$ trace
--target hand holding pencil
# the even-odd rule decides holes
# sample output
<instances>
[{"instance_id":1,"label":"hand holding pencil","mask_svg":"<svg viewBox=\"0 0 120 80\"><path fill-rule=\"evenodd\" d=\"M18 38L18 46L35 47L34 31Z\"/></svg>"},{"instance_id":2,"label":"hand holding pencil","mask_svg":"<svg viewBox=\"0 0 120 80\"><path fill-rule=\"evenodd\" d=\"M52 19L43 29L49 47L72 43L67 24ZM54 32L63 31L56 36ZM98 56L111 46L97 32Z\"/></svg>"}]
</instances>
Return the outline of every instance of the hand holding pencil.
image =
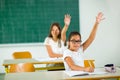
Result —
<instances>
[{"instance_id":1,"label":"hand holding pencil","mask_svg":"<svg viewBox=\"0 0 120 80\"><path fill-rule=\"evenodd\" d=\"M94 72L94 68L92 67L85 67L84 71L87 72Z\"/></svg>"},{"instance_id":2,"label":"hand holding pencil","mask_svg":"<svg viewBox=\"0 0 120 80\"><path fill-rule=\"evenodd\" d=\"M87 62L89 66L84 68L86 69L83 71L88 72L94 72L94 67L89 59L88 61L87 59Z\"/></svg>"}]
</instances>

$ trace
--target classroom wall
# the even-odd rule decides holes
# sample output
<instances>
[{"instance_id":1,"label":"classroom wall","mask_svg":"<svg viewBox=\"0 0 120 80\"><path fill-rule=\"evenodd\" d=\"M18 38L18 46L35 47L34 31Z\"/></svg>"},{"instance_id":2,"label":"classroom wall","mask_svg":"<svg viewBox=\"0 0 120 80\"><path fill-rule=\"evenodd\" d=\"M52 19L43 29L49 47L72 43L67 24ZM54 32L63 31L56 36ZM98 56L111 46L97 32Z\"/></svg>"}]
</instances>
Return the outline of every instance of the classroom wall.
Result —
<instances>
[{"instance_id":1,"label":"classroom wall","mask_svg":"<svg viewBox=\"0 0 120 80\"><path fill-rule=\"evenodd\" d=\"M88 37L91 30L93 26L95 21L95 17L99 11L101 11L103 12L106 19L100 23L95 40L94 41L91 45L85 52L85 58L90 58L95 59L95 63L96 67L102 67L106 64L109 63L113 63L117 66L120 66L120 60L119 62L120 56L120 48L119 50L120 40L119 42L120 38L119 36L120 32L120 21L120 7L119 5L120 1L118 0L79 0L80 14L80 30L82 37L82 41L84 42ZM0 73L3 72L4 72L4 68L2 65L3 60L6 59L10 59L13 57L11 56L14 51L30 51L32 54L33 58L38 57L48 57L46 49L43 43L27 43L25 44L1 44L0 47Z\"/></svg>"},{"instance_id":2,"label":"classroom wall","mask_svg":"<svg viewBox=\"0 0 120 80\"><path fill-rule=\"evenodd\" d=\"M120 66L120 47L119 49L120 41L120 36L119 38L120 32L120 4L119 6L120 1L118 0L80 0L80 18L81 16L80 22L82 38L83 43L86 39L87 39L92 28L94 24L95 20L95 18L98 12L103 12L105 17L105 20L100 23L97 32L96 37L94 41L91 45L85 52L85 56L91 58L95 59L95 63L97 67L102 67L106 64L109 63L113 63L117 66Z\"/></svg>"},{"instance_id":3,"label":"classroom wall","mask_svg":"<svg viewBox=\"0 0 120 80\"><path fill-rule=\"evenodd\" d=\"M42 44L44 43L28 43L24 44L8 44L0 45L0 73L6 72L4 71L4 67L2 65L4 59L12 59L12 56L13 52L20 51L29 51L32 55L33 58L40 58L38 57L44 58L48 57L47 51L44 45ZM36 65L36 67L38 66L40 65ZM41 65L44 66L46 65Z\"/></svg>"}]
</instances>

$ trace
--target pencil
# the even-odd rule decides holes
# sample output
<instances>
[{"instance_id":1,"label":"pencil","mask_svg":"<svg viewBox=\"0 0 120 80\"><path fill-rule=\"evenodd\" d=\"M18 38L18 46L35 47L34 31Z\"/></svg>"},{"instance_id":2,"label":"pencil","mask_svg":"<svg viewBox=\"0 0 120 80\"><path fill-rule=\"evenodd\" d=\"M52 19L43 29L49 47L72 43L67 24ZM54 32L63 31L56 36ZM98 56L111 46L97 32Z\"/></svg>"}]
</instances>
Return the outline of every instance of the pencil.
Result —
<instances>
[{"instance_id":1,"label":"pencil","mask_svg":"<svg viewBox=\"0 0 120 80\"><path fill-rule=\"evenodd\" d=\"M90 61L88 59L88 64L89 62L90 67L92 67L92 65Z\"/></svg>"}]
</instances>

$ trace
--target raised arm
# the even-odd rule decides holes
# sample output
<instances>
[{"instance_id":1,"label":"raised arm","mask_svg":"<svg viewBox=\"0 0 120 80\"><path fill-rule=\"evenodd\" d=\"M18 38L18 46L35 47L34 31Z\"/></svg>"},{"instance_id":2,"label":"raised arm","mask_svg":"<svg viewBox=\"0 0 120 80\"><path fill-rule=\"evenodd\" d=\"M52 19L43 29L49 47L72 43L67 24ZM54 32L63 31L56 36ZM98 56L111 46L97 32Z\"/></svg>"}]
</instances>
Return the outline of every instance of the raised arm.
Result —
<instances>
[{"instance_id":1,"label":"raised arm","mask_svg":"<svg viewBox=\"0 0 120 80\"><path fill-rule=\"evenodd\" d=\"M103 17L103 13L101 12L100 11L96 17L96 21L92 30L88 39L82 44L83 48L83 51L86 50L93 41L95 38L96 32L99 24L104 18Z\"/></svg>"},{"instance_id":2,"label":"raised arm","mask_svg":"<svg viewBox=\"0 0 120 80\"><path fill-rule=\"evenodd\" d=\"M66 39L66 33L70 24L71 20L71 16L67 14L66 13L64 20L64 24L65 24L61 32L61 37L62 41L64 41L65 43Z\"/></svg>"}]
</instances>

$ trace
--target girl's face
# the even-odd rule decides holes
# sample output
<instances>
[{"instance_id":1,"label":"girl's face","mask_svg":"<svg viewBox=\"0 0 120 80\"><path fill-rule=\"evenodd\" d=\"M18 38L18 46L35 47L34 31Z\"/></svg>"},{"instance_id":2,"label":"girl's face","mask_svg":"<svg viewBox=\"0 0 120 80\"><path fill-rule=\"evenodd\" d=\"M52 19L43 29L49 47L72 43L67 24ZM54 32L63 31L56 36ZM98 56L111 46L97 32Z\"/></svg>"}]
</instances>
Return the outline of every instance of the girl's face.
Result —
<instances>
[{"instance_id":1,"label":"girl's face","mask_svg":"<svg viewBox=\"0 0 120 80\"><path fill-rule=\"evenodd\" d=\"M60 32L57 26L53 26L51 32L52 36L54 37L58 37L58 36Z\"/></svg>"},{"instance_id":2,"label":"girl's face","mask_svg":"<svg viewBox=\"0 0 120 80\"><path fill-rule=\"evenodd\" d=\"M79 35L75 35L73 36L72 36L68 44L69 44L69 49L73 51L77 51L79 49L81 42L80 36Z\"/></svg>"}]
</instances>

